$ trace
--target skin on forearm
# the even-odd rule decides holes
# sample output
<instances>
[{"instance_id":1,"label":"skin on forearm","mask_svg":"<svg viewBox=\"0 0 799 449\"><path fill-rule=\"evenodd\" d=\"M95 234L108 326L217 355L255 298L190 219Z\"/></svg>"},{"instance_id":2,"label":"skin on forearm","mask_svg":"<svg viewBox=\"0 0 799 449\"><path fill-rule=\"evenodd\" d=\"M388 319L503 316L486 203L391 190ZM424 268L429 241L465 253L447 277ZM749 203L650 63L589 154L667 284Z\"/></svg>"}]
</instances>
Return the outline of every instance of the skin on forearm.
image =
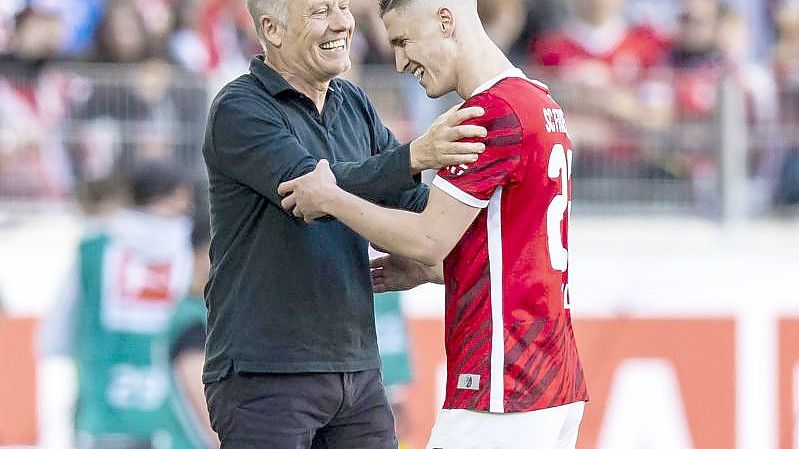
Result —
<instances>
[{"instance_id":1,"label":"skin on forearm","mask_svg":"<svg viewBox=\"0 0 799 449\"><path fill-rule=\"evenodd\" d=\"M420 214L399 210L383 208L341 190L337 189L325 206L325 212L334 216L346 225L370 241L391 253L410 258L430 267L438 266L457 243L479 213L480 209L470 207L458 201L437 188L432 188L426 211ZM431 276L443 280L443 275L432 271Z\"/></svg>"}]
</instances>

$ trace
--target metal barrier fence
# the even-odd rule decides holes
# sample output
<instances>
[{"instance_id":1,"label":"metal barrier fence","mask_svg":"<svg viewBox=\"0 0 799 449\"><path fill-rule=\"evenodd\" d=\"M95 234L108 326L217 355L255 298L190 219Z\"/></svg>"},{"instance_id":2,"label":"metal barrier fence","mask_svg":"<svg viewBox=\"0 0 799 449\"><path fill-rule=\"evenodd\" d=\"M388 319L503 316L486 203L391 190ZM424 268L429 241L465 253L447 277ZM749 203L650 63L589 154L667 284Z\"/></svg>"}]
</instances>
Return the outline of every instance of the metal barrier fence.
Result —
<instances>
[{"instance_id":1,"label":"metal barrier fence","mask_svg":"<svg viewBox=\"0 0 799 449\"><path fill-rule=\"evenodd\" d=\"M574 80L567 75L542 73L539 78L552 86L554 96L564 107L575 146L574 189L576 211L601 214L665 212L731 219L769 208L778 188L781 166L799 138L793 125L799 118L794 102L780 105L777 99L799 98L796 93L775 95L772 99L754 98L752 89L720 74L692 78L680 73L662 72L634 85L614 85L610 88ZM124 173L138 161L156 158L175 160L203 174L201 148L209 99L214 95L201 79L164 64L155 63L138 66L58 65L34 72L11 67L0 68L0 202L70 201L86 182ZM412 78L399 76L386 66L360 68L354 78L371 96L387 125L402 139L409 139L423 130L436 115L458 99L450 98L431 103ZM783 114L753 113L753 104L770 103L782 108Z\"/></svg>"},{"instance_id":2,"label":"metal barrier fence","mask_svg":"<svg viewBox=\"0 0 799 449\"><path fill-rule=\"evenodd\" d=\"M8 201L67 201L73 199L80 188L90 182L124 174L138 162L151 159L163 159L175 161L199 171L202 167L200 151L208 102L208 90L202 80L163 63L152 63L138 66L118 66L62 65L27 71L11 66L0 68L0 199Z\"/></svg>"}]
</instances>

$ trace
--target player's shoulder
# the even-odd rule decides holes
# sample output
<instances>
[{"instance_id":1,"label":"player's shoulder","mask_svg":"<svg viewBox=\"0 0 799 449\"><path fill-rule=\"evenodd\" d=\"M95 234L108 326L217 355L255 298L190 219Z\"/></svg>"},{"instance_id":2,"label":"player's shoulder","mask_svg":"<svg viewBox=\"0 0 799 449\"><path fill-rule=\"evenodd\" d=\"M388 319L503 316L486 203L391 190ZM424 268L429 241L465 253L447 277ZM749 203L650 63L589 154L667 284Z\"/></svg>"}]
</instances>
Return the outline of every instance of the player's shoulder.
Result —
<instances>
[{"instance_id":1,"label":"player's shoulder","mask_svg":"<svg viewBox=\"0 0 799 449\"><path fill-rule=\"evenodd\" d=\"M500 80L490 87L476 94L465 103L463 107L476 106L483 107L487 112L496 111L497 113L522 115L524 111L537 106L546 107L552 105L554 101L551 96L549 87L542 82L522 76L512 76Z\"/></svg>"}]
</instances>

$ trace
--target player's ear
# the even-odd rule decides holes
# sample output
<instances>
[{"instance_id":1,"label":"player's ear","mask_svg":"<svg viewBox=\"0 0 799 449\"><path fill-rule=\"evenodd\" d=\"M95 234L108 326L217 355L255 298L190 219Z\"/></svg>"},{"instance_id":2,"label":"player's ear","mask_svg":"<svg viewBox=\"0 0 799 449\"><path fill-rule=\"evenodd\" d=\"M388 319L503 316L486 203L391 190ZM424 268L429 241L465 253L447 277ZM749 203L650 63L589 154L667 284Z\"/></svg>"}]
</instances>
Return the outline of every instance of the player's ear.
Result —
<instances>
[{"instance_id":1,"label":"player's ear","mask_svg":"<svg viewBox=\"0 0 799 449\"><path fill-rule=\"evenodd\" d=\"M452 13L450 9L445 7L438 8L437 14L440 24L439 26L442 33L446 38L452 37L454 33L454 22Z\"/></svg>"},{"instance_id":2,"label":"player's ear","mask_svg":"<svg viewBox=\"0 0 799 449\"><path fill-rule=\"evenodd\" d=\"M281 47L283 38L283 29L275 18L269 15L263 15L259 17L259 25L265 40L272 44L275 47Z\"/></svg>"}]
</instances>

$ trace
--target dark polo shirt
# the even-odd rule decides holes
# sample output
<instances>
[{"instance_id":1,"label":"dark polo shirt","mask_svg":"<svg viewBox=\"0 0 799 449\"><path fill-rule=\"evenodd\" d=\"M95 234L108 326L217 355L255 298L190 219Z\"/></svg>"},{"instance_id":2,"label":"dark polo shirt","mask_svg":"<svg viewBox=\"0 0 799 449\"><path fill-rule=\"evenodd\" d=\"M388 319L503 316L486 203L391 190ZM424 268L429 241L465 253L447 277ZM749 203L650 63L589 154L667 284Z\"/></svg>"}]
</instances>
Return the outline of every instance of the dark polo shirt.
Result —
<instances>
[{"instance_id":1,"label":"dark polo shirt","mask_svg":"<svg viewBox=\"0 0 799 449\"><path fill-rule=\"evenodd\" d=\"M335 219L306 224L281 210L277 185L312 171L320 158L329 159L340 187L379 204L419 211L425 207L428 190L410 175L409 145L400 145L384 125L363 91L346 80L332 79L321 116L311 100L297 91L258 57L252 60L250 71L224 87L211 105L203 150L209 177L212 221L211 272L205 295L209 313L204 382L222 379L229 371L275 373L320 372L355 372L379 367L366 241Z\"/></svg>"}]
</instances>

